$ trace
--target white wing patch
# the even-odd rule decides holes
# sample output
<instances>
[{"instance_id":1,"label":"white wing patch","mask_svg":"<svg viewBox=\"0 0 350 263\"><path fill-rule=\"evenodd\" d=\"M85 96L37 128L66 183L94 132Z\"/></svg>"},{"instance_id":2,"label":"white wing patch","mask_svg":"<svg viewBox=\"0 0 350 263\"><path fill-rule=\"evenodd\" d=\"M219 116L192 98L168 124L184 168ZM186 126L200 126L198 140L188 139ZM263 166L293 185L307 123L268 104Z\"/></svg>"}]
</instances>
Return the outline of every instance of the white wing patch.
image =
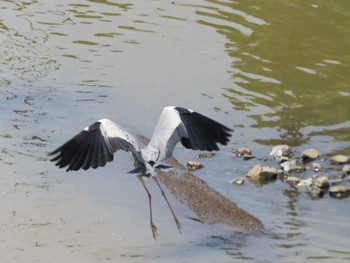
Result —
<instances>
[{"instance_id":1,"label":"white wing patch","mask_svg":"<svg viewBox=\"0 0 350 263\"><path fill-rule=\"evenodd\" d=\"M180 139L180 135L175 135L175 139L170 139L174 136L174 132L182 123L178 111L175 110L175 107L170 106L164 108L161 114L152 137L150 143L142 150L142 154L146 162L147 161L162 162L165 158L172 154L173 149L176 144ZM186 136L186 132L184 128L179 130L183 132L181 135Z\"/></svg>"}]
</instances>

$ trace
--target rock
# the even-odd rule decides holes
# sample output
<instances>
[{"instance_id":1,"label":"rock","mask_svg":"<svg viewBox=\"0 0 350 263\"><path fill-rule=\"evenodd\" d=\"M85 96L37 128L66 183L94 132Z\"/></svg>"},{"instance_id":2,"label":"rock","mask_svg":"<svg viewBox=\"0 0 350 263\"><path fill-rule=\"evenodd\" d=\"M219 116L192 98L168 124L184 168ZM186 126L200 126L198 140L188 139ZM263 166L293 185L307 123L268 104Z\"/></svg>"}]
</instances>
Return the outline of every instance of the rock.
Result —
<instances>
[{"instance_id":1,"label":"rock","mask_svg":"<svg viewBox=\"0 0 350 263\"><path fill-rule=\"evenodd\" d=\"M320 198L324 196L325 190L316 186L317 185L312 185L308 187L308 192L312 199L313 198Z\"/></svg>"},{"instance_id":2,"label":"rock","mask_svg":"<svg viewBox=\"0 0 350 263\"><path fill-rule=\"evenodd\" d=\"M297 185L301 180L300 178L292 176L290 176L285 179L285 180L288 184L293 185Z\"/></svg>"},{"instance_id":3,"label":"rock","mask_svg":"<svg viewBox=\"0 0 350 263\"><path fill-rule=\"evenodd\" d=\"M186 165L186 166L188 170L189 171L193 171L203 168L203 166L200 162L194 161L188 161Z\"/></svg>"},{"instance_id":4,"label":"rock","mask_svg":"<svg viewBox=\"0 0 350 263\"><path fill-rule=\"evenodd\" d=\"M350 165L345 165L342 169L342 173L343 171L345 175L350 174Z\"/></svg>"},{"instance_id":5,"label":"rock","mask_svg":"<svg viewBox=\"0 0 350 263\"><path fill-rule=\"evenodd\" d=\"M286 156L280 156L282 157L278 158L278 161L280 164L289 160L290 159Z\"/></svg>"},{"instance_id":6,"label":"rock","mask_svg":"<svg viewBox=\"0 0 350 263\"><path fill-rule=\"evenodd\" d=\"M290 172L295 171L299 172L303 170L303 167L297 164L297 160L295 159L291 159L293 160L287 161L280 163L281 168L286 172Z\"/></svg>"},{"instance_id":7,"label":"rock","mask_svg":"<svg viewBox=\"0 0 350 263\"><path fill-rule=\"evenodd\" d=\"M196 158L210 158L216 155L215 154L214 152L202 152L204 153L200 153L196 155Z\"/></svg>"},{"instance_id":8,"label":"rock","mask_svg":"<svg viewBox=\"0 0 350 263\"><path fill-rule=\"evenodd\" d=\"M342 198L346 198L350 196L350 190L349 186L332 186L329 190L329 194L331 197L340 199Z\"/></svg>"},{"instance_id":9,"label":"rock","mask_svg":"<svg viewBox=\"0 0 350 263\"><path fill-rule=\"evenodd\" d=\"M276 168L272 167L257 165L256 165L247 173L247 177L255 178L260 179L269 180L273 180L277 178L277 174L278 172Z\"/></svg>"},{"instance_id":10,"label":"rock","mask_svg":"<svg viewBox=\"0 0 350 263\"><path fill-rule=\"evenodd\" d=\"M249 177L259 177L260 172L262 168L262 166L260 165L256 165L250 170L249 170L246 176Z\"/></svg>"},{"instance_id":11,"label":"rock","mask_svg":"<svg viewBox=\"0 0 350 263\"><path fill-rule=\"evenodd\" d=\"M301 154L301 157L305 160L312 159L316 159L319 155L318 151L314 149L308 149L304 150Z\"/></svg>"},{"instance_id":12,"label":"rock","mask_svg":"<svg viewBox=\"0 0 350 263\"><path fill-rule=\"evenodd\" d=\"M317 186L316 187L324 189L329 188L330 183L329 182L328 178L325 176L321 176L314 179L313 185Z\"/></svg>"},{"instance_id":13,"label":"rock","mask_svg":"<svg viewBox=\"0 0 350 263\"><path fill-rule=\"evenodd\" d=\"M287 175L286 175L282 169L278 169L277 171L277 175L281 176L283 179L283 177L287 178L289 176Z\"/></svg>"},{"instance_id":14,"label":"rock","mask_svg":"<svg viewBox=\"0 0 350 263\"><path fill-rule=\"evenodd\" d=\"M308 178L308 179L301 180L296 186L301 188L303 187L307 187L311 186L313 181L312 178Z\"/></svg>"},{"instance_id":15,"label":"rock","mask_svg":"<svg viewBox=\"0 0 350 263\"><path fill-rule=\"evenodd\" d=\"M265 180L266 179L276 179L278 171L276 168L272 167L263 166L262 169L261 173L260 171L260 176L263 176Z\"/></svg>"},{"instance_id":16,"label":"rock","mask_svg":"<svg viewBox=\"0 0 350 263\"><path fill-rule=\"evenodd\" d=\"M312 163L311 165L312 169L316 172L320 171L322 168L322 166L318 163Z\"/></svg>"},{"instance_id":17,"label":"rock","mask_svg":"<svg viewBox=\"0 0 350 263\"><path fill-rule=\"evenodd\" d=\"M246 160L249 159L253 158L253 156L251 154L251 150L247 148L241 148L237 149L235 153L237 157L240 157Z\"/></svg>"},{"instance_id":18,"label":"rock","mask_svg":"<svg viewBox=\"0 0 350 263\"><path fill-rule=\"evenodd\" d=\"M347 156L341 155L337 155L330 157L330 159L331 163L336 164L343 164L348 162L349 160Z\"/></svg>"},{"instance_id":19,"label":"rock","mask_svg":"<svg viewBox=\"0 0 350 263\"><path fill-rule=\"evenodd\" d=\"M277 145L273 147L269 154L269 156L273 157L277 159L283 156L289 156L291 153L292 152L292 148L290 146L286 145Z\"/></svg>"},{"instance_id":20,"label":"rock","mask_svg":"<svg viewBox=\"0 0 350 263\"><path fill-rule=\"evenodd\" d=\"M239 177L241 178L236 178L231 180L230 183L233 184L242 185L244 182L244 178Z\"/></svg>"}]
</instances>

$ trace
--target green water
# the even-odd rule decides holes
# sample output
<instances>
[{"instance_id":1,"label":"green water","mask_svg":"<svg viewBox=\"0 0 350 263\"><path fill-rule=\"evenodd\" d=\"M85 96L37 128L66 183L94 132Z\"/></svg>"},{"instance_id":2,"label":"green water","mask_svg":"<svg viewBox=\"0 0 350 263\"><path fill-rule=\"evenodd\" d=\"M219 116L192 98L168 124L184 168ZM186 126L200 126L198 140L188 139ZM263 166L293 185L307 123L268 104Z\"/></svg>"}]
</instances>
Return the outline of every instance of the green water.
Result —
<instances>
[{"instance_id":1,"label":"green water","mask_svg":"<svg viewBox=\"0 0 350 263\"><path fill-rule=\"evenodd\" d=\"M232 87L227 87L225 94L236 110L250 112L248 116L255 121L253 128L270 128L278 130L280 138L270 138L256 141L263 144L284 143L296 146L312 142L312 136L329 136L331 140L345 141L344 149L348 150L350 109L349 52L350 37L348 16L350 5L345 1L334 2L322 1L317 1L313 3L302 1L267 1L261 2L251 1L233 2L207 1L215 4L216 8L199 9L196 13L203 17L197 22L214 28L217 32L225 37L225 48L227 53L232 59L230 72L233 83ZM234 21L238 25L230 25L230 21Z\"/></svg>"}]
</instances>

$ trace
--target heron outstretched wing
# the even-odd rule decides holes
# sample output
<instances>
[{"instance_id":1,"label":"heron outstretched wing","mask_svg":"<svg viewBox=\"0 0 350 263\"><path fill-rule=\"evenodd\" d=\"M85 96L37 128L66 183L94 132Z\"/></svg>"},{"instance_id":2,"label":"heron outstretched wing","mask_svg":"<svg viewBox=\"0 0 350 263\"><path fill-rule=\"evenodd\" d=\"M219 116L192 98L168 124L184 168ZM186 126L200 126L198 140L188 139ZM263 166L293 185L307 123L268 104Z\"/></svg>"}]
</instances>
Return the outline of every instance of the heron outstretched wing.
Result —
<instances>
[{"instance_id":1,"label":"heron outstretched wing","mask_svg":"<svg viewBox=\"0 0 350 263\"><path fill-rule=\"evenodd\" d=\"M151 161L161 162L168 157L172 155L175 145L180 141L185 148L196 150L205 150L210 151L215 150L219 150L218 143L226 145L229 140L231 129L203 115L189 109L178 107L169 106L164 108L159 119L153 135L150 142L142 151L144 157L146 161Z\"/></svg>"},{"instance_id":2,"label":"heron outstretched wing","mask_svg":"<svg viewBox=\"0 0 350 263\"><path fill-rule=\"evenodd\" d=\"M105 166L106 163L113 160L114 154L117 150L122 150L131 152L135 157L141 161L140 150L135 138L123 128L112 121L107 119L103 119L94 123L82 131L67 142L55 150L49 153L49 155L56 156L51 161L56 162L57 167L62 168L67 167L67 171L74 170L94 168Z\"/></svg>"}]
</instances>

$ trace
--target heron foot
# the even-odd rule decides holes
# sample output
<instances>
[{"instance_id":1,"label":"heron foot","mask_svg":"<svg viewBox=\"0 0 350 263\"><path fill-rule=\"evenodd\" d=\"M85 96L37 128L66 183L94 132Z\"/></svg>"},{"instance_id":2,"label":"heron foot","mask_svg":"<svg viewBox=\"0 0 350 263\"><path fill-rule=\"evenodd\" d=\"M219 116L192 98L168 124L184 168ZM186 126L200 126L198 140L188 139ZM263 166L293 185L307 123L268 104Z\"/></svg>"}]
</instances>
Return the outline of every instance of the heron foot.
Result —
<instances>
[{"instance_id":1,"label":"heron foot","mask_svg":"<svg viewBox=\"0 0 350 263\"><path fill-rule=\"evenodd\" d=\"M152 223L151 223L150 227L151 225L152 234L154 239L157 240L157 238L156 238L158 235L157 231L157 227Z\"/></svg>"},{"instance_id":2,"label":"heron foot","mask_svg":"<svg viewBox=\"0 0 350 263\"><path fill-rule=\"evenodd\" d=\"M178 229L181 234L182 232L182 230L183 228L181 224L177 218L175 216L174 218L175 222Z\"/></svg>"}]
</instances>

